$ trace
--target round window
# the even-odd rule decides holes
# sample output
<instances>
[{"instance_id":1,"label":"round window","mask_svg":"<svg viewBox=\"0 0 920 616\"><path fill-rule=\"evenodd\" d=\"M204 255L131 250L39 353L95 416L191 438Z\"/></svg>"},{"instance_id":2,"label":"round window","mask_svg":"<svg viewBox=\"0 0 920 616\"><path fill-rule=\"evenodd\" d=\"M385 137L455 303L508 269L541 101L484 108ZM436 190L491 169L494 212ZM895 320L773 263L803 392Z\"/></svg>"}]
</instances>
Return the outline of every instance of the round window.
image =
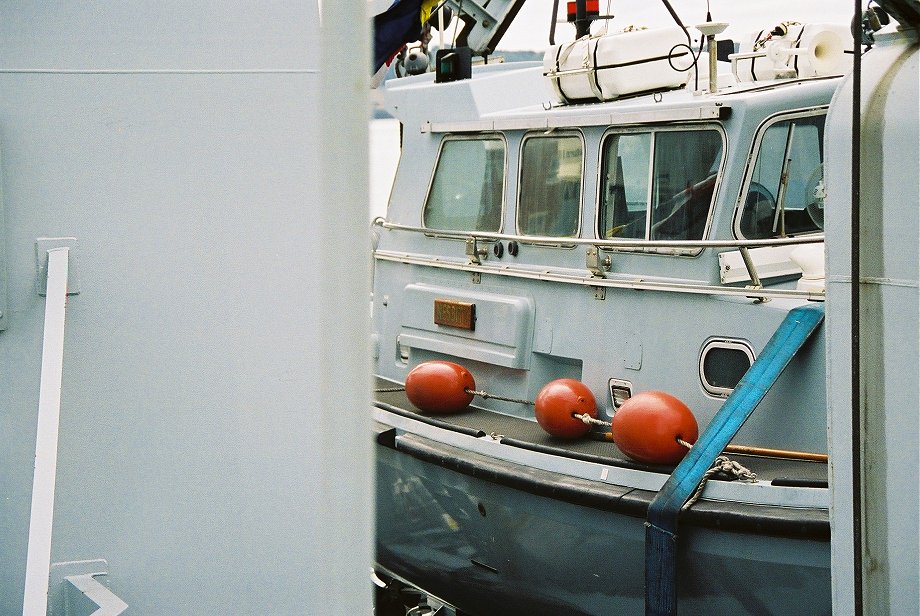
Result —
<instances>
[{"instance_id":1,"label":"round window","mask_svg":"<svg viewBox=\"0 0 920 616\"><path fill-rule=\"evenodd\" d=\"M725 397L731 393L743 377L754 361L754 351L746 341L730 339L710 339L704 346L701 353L699 370L702 384L705 390L712 395Z\"/></svg>"}]
</instances>

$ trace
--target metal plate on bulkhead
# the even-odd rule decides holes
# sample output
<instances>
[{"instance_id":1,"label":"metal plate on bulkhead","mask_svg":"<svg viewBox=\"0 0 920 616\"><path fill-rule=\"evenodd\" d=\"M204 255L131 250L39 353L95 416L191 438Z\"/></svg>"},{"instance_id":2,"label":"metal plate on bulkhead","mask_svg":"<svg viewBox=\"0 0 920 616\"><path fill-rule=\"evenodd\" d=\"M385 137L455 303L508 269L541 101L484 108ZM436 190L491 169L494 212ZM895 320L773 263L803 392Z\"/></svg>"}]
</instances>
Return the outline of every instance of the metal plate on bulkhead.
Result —
<instances>
[{"instance_id":1,"label":"metal plate on bulkhead","mask_svg":"<svg viewBox=\"0 0 920 616\"><path fill-rule=\"evenodd\" d=\"M434 299L434 324L439 325L453 327L473 331L475 327L475 304L453 300L445 299Z\"/></svg>"}]
</instances>

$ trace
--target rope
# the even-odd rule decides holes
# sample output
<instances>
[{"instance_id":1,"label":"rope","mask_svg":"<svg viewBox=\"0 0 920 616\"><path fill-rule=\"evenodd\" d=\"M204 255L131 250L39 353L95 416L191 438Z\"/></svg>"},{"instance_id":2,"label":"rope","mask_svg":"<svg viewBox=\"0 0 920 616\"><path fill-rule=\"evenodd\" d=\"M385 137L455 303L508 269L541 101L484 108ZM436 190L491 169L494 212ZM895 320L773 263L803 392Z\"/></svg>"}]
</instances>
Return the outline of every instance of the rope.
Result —
<instances>
[{"instance_id":1,"label":"rope","mask_svg":"<svg viewBox=\"0 0 920 616\"><path fill-rule=\"evenodd\" d=\"M463 390L467 393L480 396L484 399L488 399L490 398L502 401L510 402L528 405L534 405L535 402L524 399L513 398L490 394L484 391L479 391L468 389Z\"/></svg>"},{"instance_id":2,"label":"rope","mask_svg":"<svg viewBox=\"0 0 920 616\"><path fill-rule=\"evenodd\" d=\"M528 405L534 405L534 402L525 399L521 399L501 396L482 391L468 389L463 390L467 393L479 396L484 399L491 399ZM374 389L374 393L389 393L405 391L405 386L395 386L397 387L380 388Z\"/></svg>"},{"instance_id":3,"label":"rope","mask_svg":"<svg viewBox=\"0 0 920 616\"><path fill-rule=\"evenodd\" d=\"M572 417L580 420L584 423L588 425L593 425L597 426L610 427L612 423L595 418L586 413L580 415L573 412Z\"/></svg>"},{"instance_id":4,"label":"rope","mask_svg":"<svg viewBox=\"0 0 920 616\"><path fill-rule=\"evenodd\" d=\"M696 490L686 503L682 506L681 510L687 510L699 499L707 482L712 476L720 473L734 480L754 482L757 480L756 474L735 461L730 460L727 456L721 455L716 458L712 467L706 471L701 481Z\"/></svg>"}]
</instances>

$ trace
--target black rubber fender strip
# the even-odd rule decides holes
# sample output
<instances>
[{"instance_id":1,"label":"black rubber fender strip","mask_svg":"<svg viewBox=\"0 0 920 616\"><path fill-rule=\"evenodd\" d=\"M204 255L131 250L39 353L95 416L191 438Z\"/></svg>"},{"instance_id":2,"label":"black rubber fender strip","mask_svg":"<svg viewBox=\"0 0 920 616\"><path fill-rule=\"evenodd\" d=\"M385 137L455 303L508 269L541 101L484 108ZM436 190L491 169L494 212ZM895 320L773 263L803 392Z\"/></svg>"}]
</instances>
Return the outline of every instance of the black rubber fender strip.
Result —
<instances>
[{"instance_id":1,"label":"black rubber fender strip","mask_svg":"<svg viewBox=\"0 0 920 616\"><path fill-rule=\"evenodd\" d=\"M373 401L373 405L378 408L397 415L408 418L437 427L477 438L483 437L487 434L482 430L456 425L403 409L393 405L377 401Z\"/></svg>"},{"instance_id":2,"label":"black rubber fender strip","mask_svg":"<svg viewBox=\"0 0 920 616\"><path fill-rule=\"evenodd\" d=\"M655 492L578 478L531 467L483 455L433 441L417 435L405 434L396 439L395 450L424 462L437 465L464 475L533 494L578 505L644 519ZM758 535L765 535L826 542L830 540L829 512L825 509L795 508L717 501L702 500L680 515L680 524L685 525Z\"/></svg>"}]
</instances>

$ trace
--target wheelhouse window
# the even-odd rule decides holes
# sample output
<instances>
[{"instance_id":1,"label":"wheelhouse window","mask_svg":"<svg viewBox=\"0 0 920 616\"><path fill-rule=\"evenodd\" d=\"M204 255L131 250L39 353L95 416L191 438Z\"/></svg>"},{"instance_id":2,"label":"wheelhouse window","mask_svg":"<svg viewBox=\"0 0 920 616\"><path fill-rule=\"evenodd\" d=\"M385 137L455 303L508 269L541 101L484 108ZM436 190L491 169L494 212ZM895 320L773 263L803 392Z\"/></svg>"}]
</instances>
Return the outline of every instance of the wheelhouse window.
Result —
<instances>
[{"instance_id":1,"label":"wheelhouse window","mask_svg":"<svg viewBox=\"0 0 920 616\"><path fill-rule=\"evenodd\" d=\"M582 138L577 134L558 134L529 136L523 141L520 166L521 172L517 223L520 234L553 237L573 237L578 233L581 203L584 150Z\"/></svg>"},{"instance_id":2,"label":"wheelhouse window","mask_svg":"<svg viewBox=\"0 0 920 616\"><path fill-rule=\"evenodd\" d=\"M703 238L710 212L723 153L723 142L720 132L714 129L636 132L608 135L602 148L601 193L598 232L600 238L628 238L658 240L697 240Z\"/></svg>"},{"instance_id":3,"label":"wheelhouse window","mask_svg":"<svg viewBox=\"0 0 920 616\"><path fill-rule=\"evenodd\" d=\"M424 208L423 223L426 228L444 230L496 232L500 230L504 188L505 142L496 135L469 139L446 139L443 143Z\"/></svg>"},{"instance_id":4,"label":"wheelhouse window","mask_svg":"<svg viewBox=\"0 0 920 616\"><path fill-rule=\"evenodd\" d=\"M817 232L823 229L823 139L825 115L817 115L780 119L767 126L760 134L756 147L755 163L746 184L745 196L737 222L736 233L747 239L762 239L789 236Z\"/></svg>"}]
</instances>

